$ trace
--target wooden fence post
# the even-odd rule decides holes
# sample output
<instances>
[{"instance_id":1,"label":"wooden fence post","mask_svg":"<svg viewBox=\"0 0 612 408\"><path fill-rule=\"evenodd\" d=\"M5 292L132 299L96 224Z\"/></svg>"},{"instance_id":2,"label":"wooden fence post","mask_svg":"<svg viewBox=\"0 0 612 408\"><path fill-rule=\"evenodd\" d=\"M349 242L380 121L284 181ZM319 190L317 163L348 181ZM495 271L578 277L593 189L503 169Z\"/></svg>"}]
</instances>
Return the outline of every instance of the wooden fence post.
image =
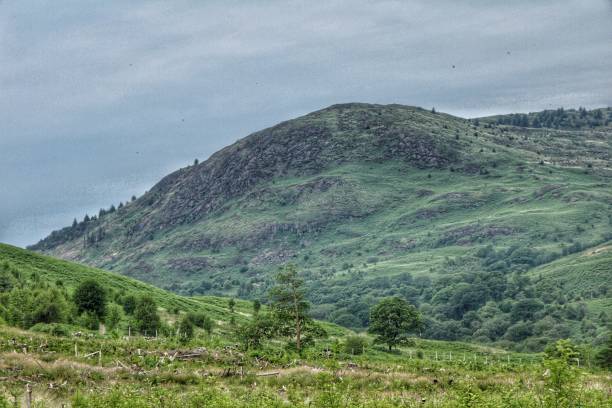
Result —
<instances>
[{"instance_id":1,"label":"wooden fence post","mask_svg":"<svg viewBox=\"0 0 612 408\"><path fill-rule=\"evenodd\" d=\"M32 400L32 387L30 383L27 383L26 386L26 408L31 408Z\"/></svg>"}]
</instances>

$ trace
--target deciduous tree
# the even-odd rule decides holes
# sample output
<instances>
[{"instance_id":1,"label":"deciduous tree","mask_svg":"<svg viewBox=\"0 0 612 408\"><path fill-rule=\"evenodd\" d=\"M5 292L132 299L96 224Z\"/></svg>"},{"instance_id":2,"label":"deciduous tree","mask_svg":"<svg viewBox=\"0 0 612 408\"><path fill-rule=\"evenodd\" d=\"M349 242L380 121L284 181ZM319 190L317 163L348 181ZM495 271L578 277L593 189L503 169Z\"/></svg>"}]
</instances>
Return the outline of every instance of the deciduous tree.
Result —
<instances>
[{"instance_id":1,"label":"deciduous tree","mask_svg":"<svg viewBox=\"0 0 612 408\"><path fill-rule=\"evenodd\" d=\"M368 330L371 333L377 335L375 342L387 344L389 351L395 346L402 343L407 340L407 335L420 327L421 323L421 317L416 308L404 300L398 297L390 297L382 300L370 310L370 326Z\"/></svg>"}]
</instances>

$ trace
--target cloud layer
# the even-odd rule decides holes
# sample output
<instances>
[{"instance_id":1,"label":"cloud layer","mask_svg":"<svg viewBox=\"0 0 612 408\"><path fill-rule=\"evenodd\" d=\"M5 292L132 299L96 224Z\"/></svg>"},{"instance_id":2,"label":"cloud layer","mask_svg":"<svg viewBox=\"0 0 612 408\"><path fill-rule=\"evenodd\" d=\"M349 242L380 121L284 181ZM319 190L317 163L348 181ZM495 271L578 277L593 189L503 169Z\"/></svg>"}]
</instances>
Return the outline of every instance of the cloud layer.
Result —
<instances>
[{"instance_id":1,"label":"cloud layer","mask_svg":"<svg viewBox=\"0 0 612 408\"><path fill-rule=\"evenodd\" d=\"M480 0L459 2L335 0L323 2L301 1L159 1L28 1L0 1L0 241L26 245L77 217L143 192L161 176L199 156L202 160L222 146L263 127L334 103L352 101L420 105L464 116L582 106L592 107L612 105L612 3L608 1L519 1L508 3Z\"/></svg>"}]
</instances>

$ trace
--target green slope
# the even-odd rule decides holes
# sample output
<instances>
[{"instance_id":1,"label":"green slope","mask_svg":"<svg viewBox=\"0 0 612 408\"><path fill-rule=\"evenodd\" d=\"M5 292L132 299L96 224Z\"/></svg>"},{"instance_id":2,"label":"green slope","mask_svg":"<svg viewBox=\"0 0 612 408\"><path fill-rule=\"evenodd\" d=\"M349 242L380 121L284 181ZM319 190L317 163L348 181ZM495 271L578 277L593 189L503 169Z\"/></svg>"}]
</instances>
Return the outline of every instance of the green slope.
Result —
<instances>
[{"instance_id":1,"label":"green slope","mask_svg":"<svg viewBox=\"0 0 612 408\"><path fill-rule=\"evenodd\" d=\"M541 282L541 287L547 287L549 291L558 291L570 299L578 297L588 305L590 311L596 315L602 312L612 312L612 298L609 294L612 275L612 245L608 243L574 254L530 270L528 274L532 279Z\"/></svg>"},{"instance_id":2,"label":"green slope","mask_svg":"<svg viewBox=\"0 0 612 408\"><path fill-rule=\"evenodd\" d=\"M563 288L583 294L588 298L592 298L597 297L598 292L603 292L610 285L612 262L612 245L607 243L563 258L533 269L529 271L529 275L536 279L542 279Z\"/></svg>"},{"instance_id":3,"label":"green slope","mask_svg":"<svg viewBox=\"0 0 612 408\"><path fill-rule=\"evenodd\" d=\"M150 295L160 307L166 310L178 309L187 312L203 312L216 320L224 321L229 320L227 303L227 299L214 297L203 297L193 298L182 296L163 290L151 285L114 273L76 263L49 257L8 245L0 243L0 264L8 264L27 276L35 274L44 281L53 282L61 281L64 287L72 289L85 280L94 279L107 289L119 293L138 296L145 294ZM238 300L236 305L237 319L251 311L251 303Z\"/></svg>"}]
</instances>

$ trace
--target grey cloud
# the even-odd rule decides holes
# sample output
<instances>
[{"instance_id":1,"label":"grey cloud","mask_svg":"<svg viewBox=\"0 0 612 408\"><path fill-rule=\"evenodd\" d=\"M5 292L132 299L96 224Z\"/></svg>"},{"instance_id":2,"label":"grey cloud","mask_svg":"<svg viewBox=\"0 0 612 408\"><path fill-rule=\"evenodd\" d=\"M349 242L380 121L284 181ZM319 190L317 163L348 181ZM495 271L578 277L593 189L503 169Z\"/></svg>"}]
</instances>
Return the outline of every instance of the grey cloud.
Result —
<instances>
[{"instance_id":1,"label":"grey cloud","mask_svg":"<svg viewBox=\"0 0 612 408\"><path fill-rule=\"evenodd\" d=\"M219 148L255 130L334 103L350 101L415 104L465 116L582 105L592 107L612 104L611 1L518 1L506 3L481 0L459 2L336 0L323 2L301 1L162 1L59 1L0 2L0 241L25 245L80 216L144 191L162 175L200 156L201 160Z\"/></svg>"}]
</instances>

